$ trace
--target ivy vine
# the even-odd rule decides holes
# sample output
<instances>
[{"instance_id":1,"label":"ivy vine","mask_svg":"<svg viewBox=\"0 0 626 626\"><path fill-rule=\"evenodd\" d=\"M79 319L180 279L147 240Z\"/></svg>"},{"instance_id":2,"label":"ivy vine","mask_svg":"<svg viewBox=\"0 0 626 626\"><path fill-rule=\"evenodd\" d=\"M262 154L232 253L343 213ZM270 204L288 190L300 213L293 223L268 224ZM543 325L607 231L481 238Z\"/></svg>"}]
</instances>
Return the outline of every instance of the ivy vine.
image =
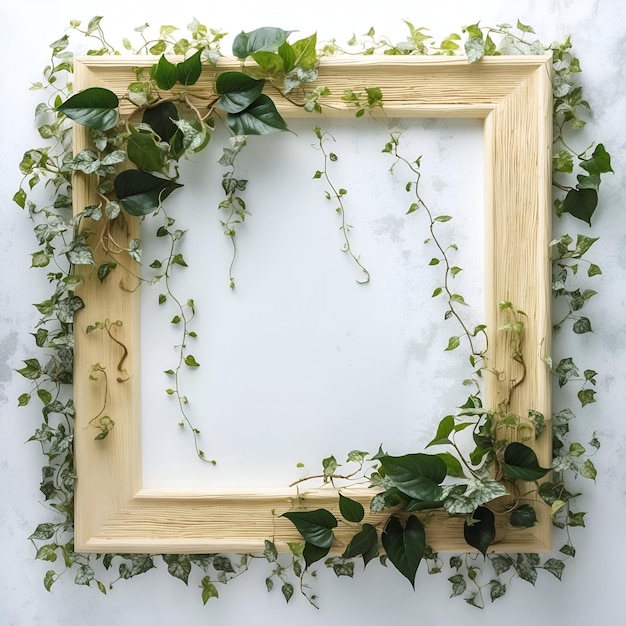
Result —
<instances>
[{"instance_id":1,"label":"ivy vine","mask_svg":"<svg viewBox=\"0 0 626 626\"><path fill-rule=\"evenodd\" d=\"M150 262L151 275L135 274L138 284L162 284L158 304L174 306L171 323L181 330L176 363L166 371L173 383L165 392L177 400L182 424L192 432L198 457L207 460L199 442L200 431L190 419L183 387L185 369L200 366L189 346L198 335L192 327L195 302L173 292L171 273L188 267L179 247L185 234L163 205L179 188L179 162L206 148L216 123L223 124L232 135L219 162L224 168L220 223L232 243L228 282L235 287L236 235L249 213L242 195L249 183L237 174L237 158L246 145L246 136L288 130L273 100L281 97L311 113L322 111L326 87L312 87L321 57L336 54L449 55L464 51L471 64L487 55L552 53L554 69L554 130L553 173L555 215L567 214L591 226L602 176L612 171L609 153L600 142L580 150L571 146L590 108L576 79L581 70L569 38L545 47L529 25L470 26L439 41L409 22L407 40L395 44L372 29L342 46L333 40L318 46L316 34L290 42L291 32L276 28L262 28L235 36L231 53L241 61L241 70L217 72L212 96L200 106L189 97L189 90L201 77L204 63L219 67L223 34L194 20L182 37L173 26L162 26L154 37L147 25L134 29L140 41L122 40L125 53L159 55L159 60L148 70L140 70L122 98L133 106L132 113L121 115L118 96L102 87L71 93L73 57L68 34L52 43L43 81L32 85L47 96L35 111L38 131L46 146L28 150L18 164L23 177L13 201L30 215L38 247L32 254L32 267L46 270L51 296L35 305L41 316L33 335L37 353L17 370L32 386L18 398L18 406L41 402L43 421L29 440L39 442L45 459L40 488L54 520L40 523L31 535L37 558L52 564L43 581L48 590L65 571L73 571L76 584L96 586L104 593L120 581L154 569L156 556L133 554L80 555L73 550L73 406L71 395L73 367L73 317L85 305L75 290L85 280L76 267L96 264L93 250L100 245L107 257L96 269L99 281L109 280L118 266L131 267L142 259L140 240L120 243L112 228L130 216L156 220L156 235L169 241L167 257ZM452 217L432 210L420 193L420 159L403 153L402 136L384 126L384 94L374 85L359 93L345 91L344 100L354 105L355 117L370 116L386 128L389 137L382 148L407 175L406 190L412 194L407 220L426 215L428 242L436 252L429 264L444 275L433 296L445 298L445 317L457 325L445 350L452 351L466 344L473 369L472 392L458 411L443 418L427 447L445 450L434 454L418 452L397 456L353 450L344 461L350 469L339 473L335 456L324 458L320 472L294 483L315 480L341 487L338 497L339 518L325 509L275 512L293 523L303 540L289 544L290 555L279 555L273 538L267 538L261 555L161 555L171 575L188 584L192 570L199 571L202 602L219 596L218 587L245 573L254 558L267 561L270 571L265 581L268 592L278 583L288 603L296 587L316 606L317 600L310 583L320 560L338 576L353 576L355 560L389 562L414 586L422 560L431 574L447 571L452 594L479 608L503 596L514 574L534 585L541 568L561 579L567 559L576 556L570 529L585 526L585 512L576 508L580 489L572 487L572 478L597 479L592 457L601 445L594 434L585 445L570 438L574 409L561 407L552 417L553 466L541 467L533 450L523 443L498 440L497 424L528 428L526 420L509 412L506 399L499 407L483 407L480 379L484 372L485 326L470 327L463 316L464 298L453 287L458 268L439 229ZM575 335L589 333L593 326L584 309L597 292L587 286L602 269L586 257L598 238L582 234L561 234L552 243L556 331L570 326ZM538 487L539 497L550 507L553 525L565 534L559 554L544 559L536 554L495 554L488 551L494 540L498 497L514 494L514 503L505 512L511 527L532 527L537 512L518 489L519 482L536 482L551 473ZM93 363L89 376L102 387L103 407L90 421L101 440L113 431L116 419L107 412L108 385L124 383L127 348L115 336L119 321L99 320L87 332L104 332L121 353L116 373ZM450 557L447 564L429 547L421 513L437 509L463 519L468 553ZM344 248L368 281L369 273L351 246L344 202L347 192L333 183L330 164L339 157L326 147L332 135L319 127L314 130L324 162L313 177L322 179L341 219ZM559 387L575 383L581 410L595 402L597 371L576 365L573 357L547 357ZM526 314L509 301L499 304L508 321L499 329L510 336L514 359L524 368L522 345ZM71 215L71 180L76 171L97 177L97 203ZM73 20L71 29L95 42L90 56L119 53L106 39L99 15L85 26ZM365 522L365 508L348 494L352 482L376 487L370 511L390 513L381 527ZM92 146L72 156L70 120L89 127ZM338 523L351 525L355 532L341 555L329 557ZM530 411L532 438L543 431L545 415ZM472 433L473 448L467 453L456 440L463 431ZM52 189L50 202L35 200L35 188ZM105 582L101 570L118 572ZM96 235L89 227L95 222L103 225ZM117 171L128 159L135 168ZM184 60L171 62L171 54L182 55Z\"/></svg>"}]
</instances>

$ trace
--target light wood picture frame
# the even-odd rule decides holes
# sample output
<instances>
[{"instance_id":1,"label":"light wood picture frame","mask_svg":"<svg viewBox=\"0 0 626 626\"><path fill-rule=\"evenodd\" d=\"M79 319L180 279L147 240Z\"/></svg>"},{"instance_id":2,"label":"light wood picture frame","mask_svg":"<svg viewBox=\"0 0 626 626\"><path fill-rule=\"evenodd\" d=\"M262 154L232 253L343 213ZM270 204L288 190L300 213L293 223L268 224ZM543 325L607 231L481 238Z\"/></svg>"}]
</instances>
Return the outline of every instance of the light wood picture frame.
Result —
<instances>
[{"instance_id":1,"label":"light wood picture frame","mask_svg":"<svg viewBox=\"0 0 626 626\"><path fill-rule=\"evenodd\" d=\"M495 408L509 393L510 386L522 374L511 357L507 334L497 332L504 320L497 304L508 300L528 315L524 341L526 373L511 399L509 410L525 417L531 408L544 414L549 427L532 444L543 467L551 465L549 418L551 414L550 373L545 359L550 353L551 266L550 262L552 122L551 58L547 56L491 57L470 65L464 57L427 57L357 56L324 59L319 69L319 84L327 86L332 94L324 99L329 116L354 116L354 109L340 99L345 90L363 91L365 87L380 87L387 116L403 118L480 118L484 125L485 268L484 283L489 365L503 375L485 377L484 403ZM76 315L74 396L76 411L75 440L75 549L79 552L114 553L168 553L263 552L264 540L274 538L278 548L286 551L286 542L302 540L291 522L277 516L293 507L296 489L197 492L193 490L147 489L142 487L139 301L139 293L120 289L120 280L99 282L93 269L79 292L86 307ZM123 384L109 385L108 413L117 416L114 430L104 441L96 441L87 423L102 407L102 390L87 381L87 373L95 362L114 372L120 360L119 346L105 340L104 333L85 333L87 325L104 319L122 321L115 335L129 348L124 367L131 377ZM153 65L155 57L88 57L75 60L74 91L99 85L122 96L135 77L133 67ZM536 508L539 523L528 529L498 528L498 541L490 548L500 552L545 552L551 548L551 522L549 508L540 503ZM463 520L432 513L426 527L428 543L434 550L468 551L463 536ZM74 205L76 212L95 202L94 180L77 173L74 184ZM308 508L338 509L336 489L307 490L304 502ZM139 237L140 223L129 218L114 236L120 241ZM191 94L210 94L214 70L206 68ZM311 115L277 97L276 104L284 118ZM74 131L75 153L89 146L88 129L77 125ZM366 503L373 496L372 490L350 491L350 496ZM342 551L349 535L339 527L336 531L337 550ZM239 68L237 60L223 59L218 70ZM451 407L442 407L442 417ZM123 267L115 270L123 278Z\"/></svg>"}]
</instances>

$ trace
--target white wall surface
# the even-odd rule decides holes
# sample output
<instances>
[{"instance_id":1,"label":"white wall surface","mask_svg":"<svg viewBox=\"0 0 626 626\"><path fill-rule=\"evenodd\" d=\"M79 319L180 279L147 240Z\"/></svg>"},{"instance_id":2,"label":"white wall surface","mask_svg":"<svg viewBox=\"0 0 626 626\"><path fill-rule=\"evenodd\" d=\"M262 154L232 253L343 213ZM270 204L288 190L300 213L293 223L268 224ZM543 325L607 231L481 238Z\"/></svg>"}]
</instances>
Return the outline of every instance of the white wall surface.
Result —
<instances>
[{"instance_id":1,"label":"white wall surface","mask_svg":"<svg viewBox=\"0 0 626 626\"><path fill-rule=\"evenodd\" d=\"M626 472L623 459L626 435L622 414L626 401L626 282L626 242L621 191L624 186L626 96L624 64L626 41L626 4L621 0L514 0L363 1L339 0L210 3L193 0L170 5L142 0L97 2L25 0L0 6L3 51L0 117L3 132L0 150L0 205L3 217L0 238L0 626L23 625L212 624L345 624L351 620L364 625L397 622L433 624L546 624L558 618L565 623L626 623L621 580L626 544L623 522L626 511ZM582 66L586 95L595 113L586 138L604 142L616 173L603 178L601 200L591 234L602 238L591 254L604 271L593 287L601 293L588 306L595 332L581 339L565 331L555 338L555 358L584 353L580 364L598 370L597 403L579 412L581 438L597 431L603 446L595 461L598 471L598 486L586 483L582 509L590 511L585 528L572 533L578 556L568 563L563 582L541 573L537 589L515 579L505 597L481 612L456 599L448 600L449 588L444 576L418 575L416 592L396 573L373 564L350 581L321 568L317 584L320 606L319 612L296 594L287 607L279 591L266 593L264 564L220 590L221 598L202 607L197 581L190 581L189 590L162 567L129 582L123 582L106 597L95 590L73 585L73 574L55 584L49 594L41 583L48 564L36 560L27 537L47 515L40 501L39 484L42 461L37 445L24 443L40 423L37 407L16 409L17 396L25 390L24 380L12 370L33 353L30 333L39 314L29 305L46 297L46 285L28 268L35 243L27 216L10 200L21 180L17 165L24 151L41 143L31 120L38 95L27 90L47 61L49 43L60 37L70 19L88 20L95 14L103 15L105 31L117 42L141 23L186 25L194 16L208 25L232 33L267 25L295 28L306 34L317 29L321 38L335 37L341 41L372 26L395 41L405 37L403 18L443 36L479 19L484 24L521 21L532 25L544 42L571 35ZM590 233L583 223L566 217L555 225L555 233Z\"/></svg>"}]
</instances>

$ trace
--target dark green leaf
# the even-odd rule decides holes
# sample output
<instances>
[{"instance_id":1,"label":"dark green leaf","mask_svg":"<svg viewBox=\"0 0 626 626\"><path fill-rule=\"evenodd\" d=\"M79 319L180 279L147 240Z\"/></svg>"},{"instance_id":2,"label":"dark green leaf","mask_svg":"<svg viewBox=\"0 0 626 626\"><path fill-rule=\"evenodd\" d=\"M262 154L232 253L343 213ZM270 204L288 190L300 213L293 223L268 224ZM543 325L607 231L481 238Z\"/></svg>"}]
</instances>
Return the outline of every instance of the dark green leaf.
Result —
<instances>
[{"instance_id":1,"label":"dark green leaf","mask_svg":"<svg viewBox=\"0 0 626 626\"><path fill-rule=\"evenodd\" d=\"M262 94L255 102L238 114L227 114L226 123L235 134L240 135L262 135L271 133L277 131L284 131L288 130L287 126L284 120L278 112L272 100L266 95Z\"/></svg>"},{"instance_id":2,"label":"dark green leaf","mask_svg":"<svg viewBox=\"0 0 626 626\"><path fill-rule=\"evenodd\" d=\"M613 172L610 161L610 156L602 144L598 144L595 149L591 158L587 160L583 160L580 162L580 166L591 174L599 176L600 174L605 173Z\"/></svg>"},{"instance_id":3,"label":"dark green leaf","mask_svg":"<svg viewBox=\"0 0 626 626\"><path fill-rule=\"evenodd\" d=\"M146 133L132 133L127 141L127 150L128 158L141 170L151 172L161 170L163 165L162 152L156 144L152 136Z\"/></svg>"},{"instance_id":4,"label":"dark green leaf","mask_svg":"<svg viewBox=\"0 0 626 626\"><path fill-rule=\"evenodd\" d=\"M503 468L506 475L511 478L527 481L534 481L539 479L546 475L550 470L540 467L535 452L529 447L524 444L517 442L512 442L506 448L504 454L504 461Z\"/></svg>"},{"instance_id":5,"label":"dark green leaf","mask_svg":"<svg viewBox=\"0 0 626 626\"><path fill-rule=\"evenodd\" d=\"M469 524L467 520L464 524L464 537L466 542L471 546L479 550L485 556L488 548L495 538L495 517L492 511L485 507L478 507L472 515L472 522Z\"/></svg>"},{"instance_id":6,"label":"dark green leaf","mask_svg":"<svg viewBox=\"0 0 626 626\"><path fill-rule=\"evenodd\" d=\"M160 89L169 90L173 88L177 80L177 73L176 66L166 59L163 54L159 59L158 63L151 68L151 77L157 84Z\"/></svg>"},{"instance_id":7,"label":"dark green leaf","mask_svg":"<svg viewBox=\"0 0 626 626\"><path fill-rule=\"evenodd\" d=\"M567 194L562 205L562 211L568 213L581 220L591 225L591 218L596 208L598 200L598 195L596 189L586 189L571 189Z\"/></svg>"},{"instance_id":8,"label":"dark green leaf","mask_svg":"<svg viewBox=\"0 0 626 626\"><path fill-rule=\"evenodd\" d=\"M189 86L195 84L200 77L202 69L201 55L202 51L198 50L195 54L176 65L177 81L184 85Z\"/></svg>"},{"instance_id":9,"label":"dark green leaf","mask_svg":"<svg viewBox=\"0 0 626 626\"><path fill-rule=\"evenodd\" d=\"M364 516L364 507L359 502L344 496L339 492L339 506L341 514L348 522L358 523L361 522Z\"/></svg>"},{"instance_id":10,"label":"dark green leaf","mask_svg":"<svg viewBox=\"0 0 626 626\"><path fill-rule=\"evenodd\" d=\"M434 439L426 445L428 447L434 445L447 445L451 444L449 437L454 428L455 421L454 420L454 416L450 415L444 417L439 424L437 432Z\"/></svg>"},{"instance_id":11,"label":"dark green leaf","mask_svg":"<svg viewBox=\"0 0 626 626\"><path fill-rule=\"evenodd\" d=\"M529 528L534 526L537 522L536 513L532 506L528 504L524 504L515 509L511 514L509 521L511 526L519 528Z\"/></svg>"},{"instance_id":12,"label":"dark green leaf","mask_svg":"<svg viewBox=\"0 0 626 626\"><path fill-rule=\"evenodd\" d=\"M293 31L285 31L279 28L269 27L263 27L247 33L243 31L234 38L232 49L233 55L240 59L244 59L255 52L264 51L277 52L279 47L284 43L289 35Z\"/></svg>"},{"instance_id":13,"label":"dark green leaf","mask_svg":"<svg viewBox=\"0 0 626 626\"><path fill-rule=\"evenodd\" d=\"M415 577L418 567L426 549L426 541L424 527L417 517L412 515L406 520L406 525L403 529L400 519L394 516L389 519L382 534L382 544L389 559L399 572L409 580L413 587L415 586Z\"/></svg>"},{"instance_id":14,"label":"dark green leaf","mask_svg":"<svg viewBox=\"0 0 626 626\"><path fill-rule=\"evenodd\" d=\"M162 140L168 142L173 146L172 138L177 134L178 128L172 120L179 120L178 110L174 103L169 102L162 102L155 106L145 110L142 117L142 122L149 125Z\"/></svg>"},{"instance_id":15,"label":"dark green leaf","mask_svg":"<svg viewBox=\"0 0 626 626\"><path fill-rule=\"evenodd\" d=\"M330 547L320 547L313 544L307 541L305 544L303 551L303 556L307 568L312 564L318 561L323 558L329 553Z\"/></svg>"},{"instance_id":16,"label":"dark green leaf","mask_svg":"<svg viewBox=\"0 0 626 626\"><path fill-rule=\"evenodd\" d=\"M230 71L219 74L215 83L215 88L220 97L216 104L227 113L236 114L241 112L255 102L261 94L265 83L265 79L254 79L247 75L241 72Z\"/></svg>"},{"instance_id":17,"label":"dark green leaf","mask_svg":"<svg viewBox=\"0 0 626 626\"><path fill-rule=\"evenodd\" d=\"M119 102L118 97L112 92L106 89L98 87L91 87L72 96L60 105L56 109L74 121L82 125L102 131L113 128L118 123L119 115L117 109Z\"/></svg>"},{"instance_id":18,"label":"dark green leaf","mask_svg":"<svg viewBox=\"0 0 626 626\"><path fill-rule=\"evenodd\" d=\"M378 538L376 528L369 524L363 524L361 531L354 535L347 546L342 555L345 558L351 558L359 556L363 556L365 567L370 560L377 556L378 552Z\"/></svg>"},{"instance_id":19,"label":"dark green leaf","mask_svg":"<svg viewBox=\"0 0 626 626\"><path fill-rule=\"evenodd\" d=\"M333 544L334 536L332 529L337 526L337 520L327 509L318 509L310 511L303 511L287 512L282 515L290 520L305 540L315 546L322 548L328 548Z\"/></svg>"},{"instance_id":20,"label":"dark green leaf","mask_svg":"<svg viewBox=\"0 0 626 626\"><path fill-rule=\"evenodd\" d=\"M585 317L580 317L575 321L573 325L573 329L574 333L578 334L582 334L593 331L592 330L591 324L589 319Z\"/></svg>"},{"instance_id":21,"label":"dark green leaf","mask_svg":"<svg viewBox=\"0 0 626 626\"><path fill-rule=\"evenodd\" d=\"M137 170L126 170L117 175L114 181L115 192L125 210L131 215L137 216L146 215L155 211L159 208L163 200L167 198L174 190L183 186L168 179L155 176L149 173Z\"/></svg>"},{"instance_id":22,"label":"dark green leaf","mask_svg":"<svg viewBox=\"0 0 626 626\"><path fill-rule=\"evenodd\" d=\"M398 489L412 498L424 501L436 501L440 500L442 493L440 485L447 473L447 468L445 462L437 456L418 453L405 455L400 457L384 456L380 460L387 477L391 480Z\"/></svg>"}]
</instances>

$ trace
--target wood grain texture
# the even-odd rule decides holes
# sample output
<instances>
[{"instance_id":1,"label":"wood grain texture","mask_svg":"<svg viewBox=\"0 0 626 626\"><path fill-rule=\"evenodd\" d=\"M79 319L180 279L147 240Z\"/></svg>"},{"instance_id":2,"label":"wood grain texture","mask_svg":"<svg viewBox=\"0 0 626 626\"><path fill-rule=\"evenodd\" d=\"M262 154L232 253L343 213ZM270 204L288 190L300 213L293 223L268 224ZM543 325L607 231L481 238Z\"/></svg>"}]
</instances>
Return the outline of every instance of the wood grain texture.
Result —
<instances>
[{"instance_id":1,"label":"wood grain texture","mask_svg":"<svg viewBox=\"0 0 626 626\"><path fill-rule=\"evenodd\" d=\"M549 371L544 360L550 353L550 262L549 258L552 125L551 62L549 57L492 57L469 66L463 57L354 57L325 59L321 65L318 82L329 87L332 95L322 101L327 116L351 116L355 110L340 99L345 89L363 92L366 87L381 87L387 115L397 117L467 117L484 119L485 225L485 306L489 335L488 365L504 374L500 378L486 377L485 405L495 407L510 397L509 410L525 417L531 408L551 416ZM301 499L295 491L193 492L141 489L141 431L139 297L134 276L138 268L129 266L116 268L113 279L99 283L94 266L79 269L87 278L79 293L87 306L76 315L74 392L76 408L75 449L76 469L75 550L89 552L203 553L223 551L260 552L265 539L274 537L280 549L299 538L292 524L277 516L295 507L337 509L337 493L331 489L307 491ZM91 57L76 60L74 83L76 91L99 85L122 95L135 76L132 68L156 62L150 57ZM499 521L496 552L539 552L551 549L551 525L548 507L537 505L539 523L532 529L512 530ZM504 320L497 304L507 299L528 315L523 347L526 364L525 379L511 392L511 385L522 373L511 360L510 336L497 330ZM461 521L436 513L425 516L429 544L436 550L466 551ZM102 409L104 385L88 380L89 369L98 362L108 371L110 380L107 413L116 422L113 432L103 441L97 441L88 421ZM88 324L120 321L114 336L129 349L124 366L130 376L124 383L114 381L122 349L102 332L85 333ZM88 225L99 237L110 238L123 245L139 235L140 227L137 219L127 218L108 234L96 222ZM74 186L74 205L77 212L96 202L93 179L77 174ZM544 466L551 462L550 428L532 444ZM211 94L215 70L208 68L191 92L195 97ZM77 125L74 135L75 152L88 147L88 130ZM286 118L308 114L277 97L278 108ZM334 550L341 553L349 538L340 527ZM350 495L368 505L372 491L349 491ZM220 60L219 70L238 68L237 60ZM97 263L105 258L102 245L96 250ZM538 499L531 484L529 499ZM451 409L442 406L442 416Z\"/></svg>"}]
</instances>

